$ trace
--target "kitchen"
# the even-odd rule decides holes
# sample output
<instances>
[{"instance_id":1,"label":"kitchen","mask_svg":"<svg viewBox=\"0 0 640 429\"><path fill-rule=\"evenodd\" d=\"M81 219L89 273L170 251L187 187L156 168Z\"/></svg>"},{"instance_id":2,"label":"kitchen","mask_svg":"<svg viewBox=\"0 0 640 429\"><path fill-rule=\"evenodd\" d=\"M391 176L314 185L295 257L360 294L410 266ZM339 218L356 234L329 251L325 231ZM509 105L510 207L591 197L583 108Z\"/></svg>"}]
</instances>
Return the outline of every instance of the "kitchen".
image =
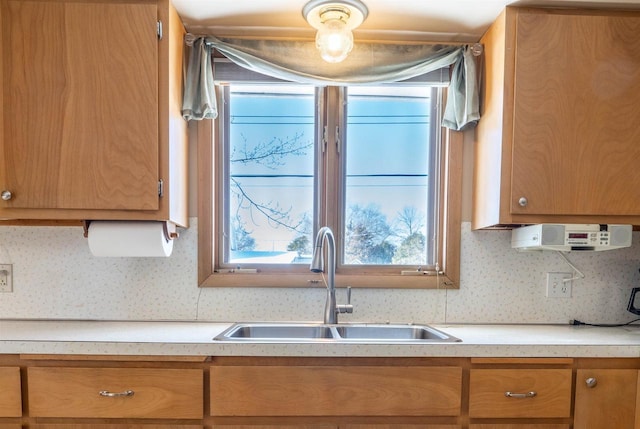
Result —
<instances>
[{"instance_id":1,"label":"kitchen","mask_svg":"<svg viewBox=\"0 0 640 429\"><path fill-rule=\"evenodd\" d=\"M190 169L189 229L181 229L172 256L167 259L104 259L91 257L81 226L5 226L0 229L0 262L13 264L13 292L0 295L0 313L4 319L140 320L202 321L207 322L321 320L325 291L319 288L197 288L197 241L198 219L193 216L197 205L194 194L195 172ZM634 233L632 247L608 252L573 252L568 256L586 277L574 282L571 298L546 298L545 293L545 273L570 271L563 260L553 253L518 253L510 247L511 232L506 230L471 231L472 178L474 146L474 132L466 131L464 137L464 167L462 203L460 288L451 290L357 289L353 291L354 314L341 316L343 322L368 322L427 323L442 326L457 324L566 324L575 318L588 323L625 323L633 318L626 308L631 291L640 281L638 270L638 233ZM196 145L192 131L189 147L189 159L194 163ZM637 346L624 352L638 357ZM34 353L33 348L8 353ZM37 353L48 353L40 348Z\"/></svg>"}]
</instances>

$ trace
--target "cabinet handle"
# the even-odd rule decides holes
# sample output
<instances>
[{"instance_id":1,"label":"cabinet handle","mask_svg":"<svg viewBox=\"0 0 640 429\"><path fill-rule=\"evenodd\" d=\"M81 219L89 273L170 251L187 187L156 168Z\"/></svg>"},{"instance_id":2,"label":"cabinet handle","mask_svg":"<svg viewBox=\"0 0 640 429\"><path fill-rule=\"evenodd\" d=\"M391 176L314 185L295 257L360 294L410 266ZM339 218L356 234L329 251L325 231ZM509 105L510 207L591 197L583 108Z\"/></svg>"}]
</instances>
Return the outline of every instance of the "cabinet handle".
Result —
<instances>
[{"instance_id":1,"label":"cabinet handle","mask_svg":"<svg viewBox=\"0 0 640 429\"><path fill-rule=\"evenodd\" d=\"M99 395L105 397L129 397L134 395L134 391L130 390L128 390L121 392L110 392L106 390L101 390L103 391L99 391Z\"/></svg>"},{"instance_id":2,"label":"cabinet handle","mask_svg":"<svg viewBox=\"0 0 640 429\"><path fill-rule=\"evenodd\" d=\"M520 197L518 201L518 204L522 207L526 207L528 203L528 199L525 197Z\"/></svg>"},{"instance_id":3,"label":"cabinet handle","mask_svg":"<svg viewBox=\"0 0 640 429\"><path fill-rule=\"evenodd\" d=\"M535 391L531 391L526 393L515 393L508 391L504 393L506 397L515 398L532 398L536 396L538 395Z\"/></svg>"},{"instance_id":4,"label":"cabinet handle","mask_svg":"<svg viewBox=\"0 0 640 429\"><path fill-rule=\"evenodd\" d=\"M590 377L585 380L586 385L588 388L592 388L596 387L597 383L597 379L592 377Z\"/></svg>"},{"instance_id":5,"label":"cabinet handle","mask_svg":"<svg viewBox=\"0 0 640 429\"><path fill-rule=\"evenodd\" d=\"M12 193L8 190L3 190L1 194L1 196L2 200L7 201L11 199L12 197Z\"/></svg>"}]
</instances>

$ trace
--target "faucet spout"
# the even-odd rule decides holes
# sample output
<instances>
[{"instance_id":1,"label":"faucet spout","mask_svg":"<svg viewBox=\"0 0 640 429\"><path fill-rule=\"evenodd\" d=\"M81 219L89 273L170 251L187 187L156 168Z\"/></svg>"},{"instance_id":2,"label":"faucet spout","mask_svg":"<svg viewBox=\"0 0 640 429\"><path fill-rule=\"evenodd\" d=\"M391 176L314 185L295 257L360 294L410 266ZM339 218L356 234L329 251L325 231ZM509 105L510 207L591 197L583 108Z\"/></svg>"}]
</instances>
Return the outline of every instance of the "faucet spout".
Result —
<instances>
[{"instance_id":1,"label":"faucet spout","mask_svg":"<svg viewBox=\"0 0 640 429\"><path fill-rule=\"evenodd\" d=\"M327 297L324 312L324 324L337 324L337 309L335 289L335 265L336 261L335 248L335 241L333 233L330 228L325 226L320 229L317 234L310 267L310 271L315 272L324 272L324 260L323 249L325 242L327 245L327 256L328 260L327 267L327 278L326 282L327 290Z\"/></svg>"}]
</instances>

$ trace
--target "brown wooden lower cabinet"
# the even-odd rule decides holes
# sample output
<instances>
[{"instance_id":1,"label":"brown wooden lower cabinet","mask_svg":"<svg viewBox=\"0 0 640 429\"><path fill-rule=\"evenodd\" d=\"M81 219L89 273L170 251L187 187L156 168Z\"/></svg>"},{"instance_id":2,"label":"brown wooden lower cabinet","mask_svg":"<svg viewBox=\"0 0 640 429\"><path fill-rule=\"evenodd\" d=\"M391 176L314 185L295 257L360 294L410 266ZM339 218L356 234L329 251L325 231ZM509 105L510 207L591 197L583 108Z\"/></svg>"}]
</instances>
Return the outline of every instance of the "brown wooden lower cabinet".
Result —
<instances>
[{"instance_id":1,"label":"brown wooden lower cabinet","mask_svg":"<svg viewBox=\"0 0 640 429\"><path fill-rule=\"evenodd\" d=\"M538 369L522 368L520 369L472 369L470 375L470 382L469 417L474 418L569 418L571 413L572 369Z\"/></svg>"},{"instance_id":2,"label":"brown wooden lower cabinet","mask_svg":"<svg viewBox=\"0 0 640 429\"><path fill-rule=\"evenodd\" d=\"M459 416L461 411L462 381L462 368L453 366L373 366L369 365L259 366L225 366L210 367L210 408L212 416Z\"/></svg>"},{"instance_id":3,"label":"brown wooden lower cabinet","mask_svg":"<svg viewBox=\"0 0 640 429\"><path fill-rule=\"evenodd\" d=\"M433 424L413 425L394 424L388 425L370 424L365 425L340 425L340 429L461 429L462 426L458 425L441 425Z\"/></svg>"},{"instance_id":4,"label":"brown wooden lower cabinet","mask_svg":"<svg viewBox=\"0 0 640 429\"><path fill-rule=\"evenodd\" d=\"M173 425L151 424L76 424L37 424L32 428L37 429L203 429L203 426L199 425L181 425L175 424Z\"/></svg>"},{"instance_id":5,"label":"brown wooden lower cabinet","mask_svg":"<svg viewBox=\"0 0 640 429\"><path fill-rule=\"evenodd\" d=\"M514 424L471 424L468 429L569 429L571 425L565 424L539 424L519 423Z\"/></svg>"},{"instance_id":6,"label":"brown wooden lower cabinet","mask_svg":"<svg viewBox=\"0 0 640 429\"><path fill-rule=\"evenodd\" d=\"M0 417L18 417L22 416L21 388L20 369L19 367L0 367Z\"/></svg>"},{"instance_id":7,"label":"brown wooden lower cabinet","mask_svg":"<svg viewBox=\"0 0 640 429\"><path fill-rule=\"evenodd\" d=\"M213 429L461 429L460 425L421 424L420 424L351 424L329 425L281 425L213 425ZM557 428L561 429L565 428Z\"/></svg>"},{"instance_id":8,"label":"brown wooden lower cabinet","mask_svg":"<svg viewBox=\"0 0 640 429\"><path fill-rule=\"evenodd\" d=\"M640 428L640 420L636 421L636 413L640 414L640 409L636 409L637 404L640 400L638 369L578 369L576 376L576 390L574 428L605 429L613 428L620 429L629 429Z\"/></svg>"},{"instance_id":9,"label":"brown wooden lower cabinet","mask_svg":"<svg viewBox=\"0 0 640 429\"><path fill-rule=\"evenodd\" d=\"M28 379L29 416L35 417L98 418L145 418L168 419L202 419L204 402L203 373L201 369L103 368L36 367L27 369Z\"/></svg>"},{"instance_id":10,"label":"brown wooden lower cabinet","mask_svg":"<svg viewBox=\"0 0 640 429\"><path fill-rule=\"evenodd\" d=\"M640 429L640 359L538 358L250 358L235 357L184 360L179 357L120 357L116 359L85 357L30 357L0 355L0 429Z\"/></svg>"},{"instance_id":11,"label":"brown wooden lower cabinet","mask_svg":"<svg viewBox=\"0 0 640 429\"><path fill-rule=\"evenodd\" d=\"M282 424L274 425L217 425L213 424L213 429L338 429L338 425L316 425L312 424L308 425L280 425Z\"/></svg>"}]
</instances>

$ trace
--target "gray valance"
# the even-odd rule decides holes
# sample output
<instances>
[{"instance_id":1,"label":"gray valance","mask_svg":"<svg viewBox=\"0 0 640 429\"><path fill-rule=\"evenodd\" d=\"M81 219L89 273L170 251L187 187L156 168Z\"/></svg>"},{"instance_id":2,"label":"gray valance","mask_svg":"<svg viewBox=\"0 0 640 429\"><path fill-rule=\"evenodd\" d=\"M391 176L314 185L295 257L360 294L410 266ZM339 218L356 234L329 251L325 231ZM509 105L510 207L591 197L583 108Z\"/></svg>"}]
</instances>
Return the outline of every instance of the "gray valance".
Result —
<instances>
[{"instance_id":1,"label":"gray valance","mask_svg":"<svg viewBox=\"0 0 640 429\"><path fill-rule=\"evenodd\" d=\"M211 51L215 48L236 64L252 71L287 81L311 84L318 86L335 85L339 86L398 82L416 77L435 70L453 65L453 69L442 126L458 130L477 121L479 116L475 62L468 46L447 45L356 43L348 58L340 63L332 64L322 61L312 41L298 41L255 40L219 38L208 36L195 38L188 62L183 107L183 115L186 120L215 118L217 114Z\"/></svg>"}]
</instances>

